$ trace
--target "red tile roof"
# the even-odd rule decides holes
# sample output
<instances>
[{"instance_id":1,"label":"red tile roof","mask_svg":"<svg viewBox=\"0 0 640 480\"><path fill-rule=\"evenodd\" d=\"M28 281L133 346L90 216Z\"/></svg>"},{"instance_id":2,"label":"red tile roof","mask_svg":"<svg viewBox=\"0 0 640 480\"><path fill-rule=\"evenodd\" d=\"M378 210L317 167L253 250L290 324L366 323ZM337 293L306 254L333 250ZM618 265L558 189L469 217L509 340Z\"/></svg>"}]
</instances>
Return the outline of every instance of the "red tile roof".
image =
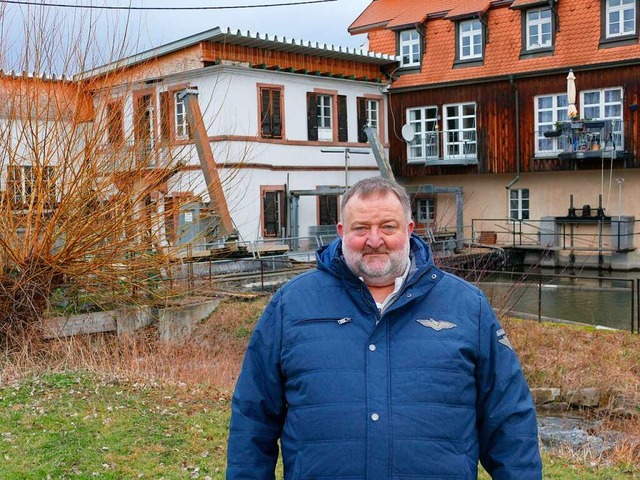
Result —
<instances>
[{"instance_id":1,"label":"red tile roof","mask_svg":"<svg viewBox=\"0 0 640 480\"><path fill-rule=\"evenodd\" d=\"M449 10L445 18L452 19L456 19L473 14L482 13L486 12L489 8L490 4L490 0L469 0Z\"/></svg>"},{"instance_id":2,"label":"red tile roof","mask_svg":"<svg viewBox=\"0 0 640 480\"><path fill-rule=\"evenodd\" d=\"M455 22L441 16L426 18L426 48L420 73L401 75L392 85L392 89L398 88L470 81L510 75L558 70L633 60L640 62L640 44L635 44L610 48L599 48L600 36L600 10L601 0L562 0L556 4L561 28L556 33L553 55L520 57L522 37L521 23L522 15L520 10L509 8L509 3L503 1L494 5L488 12L488 40L482 65L454 68L455 56ZM379 23L369 31L370 50L396 55L395 33L380 23L383 17L390 21L400 17L399 12L390 20L391 12L415 11L418 4L422 5L421 15L433 13L436 8L441 11L446 5L450 12L457 8L469 10L469 6L487 2L472 0L375 0L351 26L351 30L367 28L367 22ZM517 4L523 4L525 0L519 0Z\"/></svg>"},{"instance_id":3,"label":"red tile roof","mask_svg":"<svg viewBox=\"0 0 640 480\"><path fill-rule=\"evenodd\" d=\"M351 25L348 30L353 34L363 33L380 27L381 25L387 28L392 28L426 21L428 16L443 12L447 12L454 8L465 5L469 0L374 0Z\"/></svg>"},{"instance_id":4,"label":"red tile roof","mask_svg":"<svg viewBox=\"0 0 640 480\"><path fill-rule=\"evenodd\" d=\"M540 0L516 0L512 3L511 7L514 8L519 7L523 7L531 4L540 3Z\"/></svg>"}]
</instances>

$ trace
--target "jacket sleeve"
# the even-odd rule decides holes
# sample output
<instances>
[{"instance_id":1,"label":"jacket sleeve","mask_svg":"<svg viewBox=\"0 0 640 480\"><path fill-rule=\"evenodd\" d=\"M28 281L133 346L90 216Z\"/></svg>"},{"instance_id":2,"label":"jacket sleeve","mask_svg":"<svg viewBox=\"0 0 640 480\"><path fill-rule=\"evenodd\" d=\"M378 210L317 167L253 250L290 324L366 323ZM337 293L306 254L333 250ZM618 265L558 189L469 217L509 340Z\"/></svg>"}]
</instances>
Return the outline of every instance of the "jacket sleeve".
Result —
<instances>
[{"instance_id":1,"label":"jacket sleeve","mask_svg":"<svg viewBox=\"0 0 640 480\"><path fill-rule=\"evenodd\" d=\"M494 480L542 480L542 466L540 458L535 408L517 356L484 295L480 294L480 311L479 334L480 357L477 370L478 395L477 399L478 425L481 463Z\"/></svg>"},{"instance_id":2,"label":"jacket sleeve","mask_svg":"<svg viewBox=\"0 0 640 480\"><path fill-rule=\"evenodd\" d=\"M282 430L285 414L284 390L280 370L281 320L279 305L280 294L276 294L259 320L248 345L240 375L238 379L232 401L232 408L228 446L226 479L231 480L267 480L275 478L275 468L279 451L277 442Z\"/></svg>"}]
</instances>

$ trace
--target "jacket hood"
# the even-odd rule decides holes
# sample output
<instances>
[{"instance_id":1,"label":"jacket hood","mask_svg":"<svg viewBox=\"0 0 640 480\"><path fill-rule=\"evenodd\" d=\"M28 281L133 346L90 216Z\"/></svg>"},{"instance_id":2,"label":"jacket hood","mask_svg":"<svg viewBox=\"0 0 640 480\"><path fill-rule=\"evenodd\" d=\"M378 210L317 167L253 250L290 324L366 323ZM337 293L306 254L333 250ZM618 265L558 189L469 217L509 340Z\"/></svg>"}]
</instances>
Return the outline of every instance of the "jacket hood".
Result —
<instances>
[{"instance_id":1,"label":"jacket hood","mask_svg":"<svg viewBox=\"0 0 640 480\"><path fill-rule=\"evenodd\" d=\"M343 276L348 269L343 259L342 248L342 238L340 236L330 243L319 248L316 253L317 268L337 275ZM433 266L431 250L428 244L422 238L413 233L410 238L410 254L412 258L412 262L417 269Z\"/></svg>"}]
</instances>

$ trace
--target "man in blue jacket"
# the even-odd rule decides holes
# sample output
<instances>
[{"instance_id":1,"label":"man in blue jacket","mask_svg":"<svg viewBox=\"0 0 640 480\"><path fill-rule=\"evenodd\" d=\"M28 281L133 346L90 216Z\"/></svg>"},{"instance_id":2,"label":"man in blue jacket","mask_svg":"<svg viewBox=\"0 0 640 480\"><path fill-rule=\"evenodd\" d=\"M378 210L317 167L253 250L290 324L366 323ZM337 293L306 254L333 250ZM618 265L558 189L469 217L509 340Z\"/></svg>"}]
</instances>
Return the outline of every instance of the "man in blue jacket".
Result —
<instances>
[{"instance_id":1,"label":"man in blue jacket","mask_svg":"<svg viewBox=\"0 0 640 480\"><path fill-rule=\"evenodd\" d=\"M409 200L402 186L379 177L358 181L343 197L337 240L317 252L317 269L296 277L276 293L258 323L249 344L233 398L228 451L227 479L273 479L281 441L285 479L414 480L477 479L478 460L496 480L540 480L542 476L535 411L518 359L484 295L477 288L433 266L428 247L414 232Z\"/></svg>"}]
</instances>

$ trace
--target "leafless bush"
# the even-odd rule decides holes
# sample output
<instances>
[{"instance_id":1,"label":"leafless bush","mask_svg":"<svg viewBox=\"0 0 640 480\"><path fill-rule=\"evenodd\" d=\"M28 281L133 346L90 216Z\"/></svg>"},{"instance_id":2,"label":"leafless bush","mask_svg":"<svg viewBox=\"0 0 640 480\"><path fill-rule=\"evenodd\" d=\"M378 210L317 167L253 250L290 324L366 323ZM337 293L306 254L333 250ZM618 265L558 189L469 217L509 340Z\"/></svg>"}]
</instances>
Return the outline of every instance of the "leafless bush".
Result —
<instances>
[{"instance_id":1,"label":"leafless bush","mask_svg":"<svg viewBox=\"0 0 640 480\"><path fill-rule=\"evenodd\" d=\"M168 272L171 251L166 240L167 220L176 216L183 203L179 201L163 202L168 180L180 170L179 152L170 145L147 145L138 138L141 118L134 118L132 132L116 127L107 107L114 95L125 98L140 80L139 73L116 68L105 74L80 81L49 74L56 71L66 74L88 70L99 62L111 61L130 52L129 32L125 31L110 38L98 37L94 28L95 18L80 17L75 20L76 31L56 15L46 15L34 7L23 14L22 44L18 54L5 50L10 43L1 38L0 59L5 64L11 60L18 70L37 74L15 74L3 65L0 74L0 344L15 345L32 337L55 295L68 302L68 297L82 298L85 303L98 305L139 302L172 294L157 280ZM5 35L15 34L15 25L9 25L4 6L0 11L0 24ZM152 63L138 67L147 73L155 68Z\"/></svg>"}]
</instances>

